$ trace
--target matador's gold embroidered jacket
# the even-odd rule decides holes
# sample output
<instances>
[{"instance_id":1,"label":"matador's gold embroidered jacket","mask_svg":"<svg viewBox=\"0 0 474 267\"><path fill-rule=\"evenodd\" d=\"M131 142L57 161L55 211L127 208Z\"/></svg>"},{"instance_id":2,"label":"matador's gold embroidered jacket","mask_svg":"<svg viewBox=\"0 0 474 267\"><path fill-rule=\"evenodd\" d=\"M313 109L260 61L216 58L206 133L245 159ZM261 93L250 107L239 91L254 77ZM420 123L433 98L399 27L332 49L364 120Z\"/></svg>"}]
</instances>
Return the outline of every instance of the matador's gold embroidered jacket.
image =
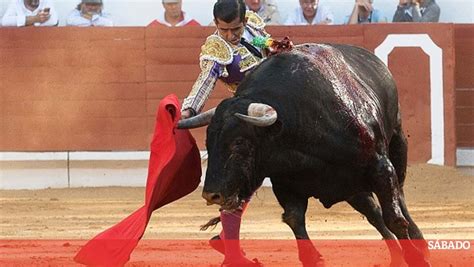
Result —
<instances>
[{"instance_id":1,"label":"matador's gold embroidered jacket","mask_svg":"<svg viewBox=\"0 0 474 267\"><path fill-rule=\"evenodd\" d=\"M200 59L200 65L201 71L189 95L185 99L182 106L182 110L191 109L194 114L200 113L205 103L215 86L218 79L221 79L228 86L230 91L234 93L241 80L245 77L245 73L258 65L262 59L251 53L248 48L241 44L234 46L226 42L217 32L208 37L205 43L201 48ZM254 36L270 36L264 31L265 24L261 18L255 13L251 11L247 11L246 16L248 18L243 37L249 44Z\"/></svg>"}]
</instances>

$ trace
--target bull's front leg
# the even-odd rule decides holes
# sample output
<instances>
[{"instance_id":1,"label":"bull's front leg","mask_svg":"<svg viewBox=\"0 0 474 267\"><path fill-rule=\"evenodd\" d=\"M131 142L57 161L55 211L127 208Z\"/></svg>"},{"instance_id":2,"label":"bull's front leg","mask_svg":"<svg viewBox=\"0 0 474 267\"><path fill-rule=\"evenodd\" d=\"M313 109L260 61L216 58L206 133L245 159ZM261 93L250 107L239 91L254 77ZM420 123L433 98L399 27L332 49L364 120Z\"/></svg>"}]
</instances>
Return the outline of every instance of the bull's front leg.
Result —
<instances>
[{"instance_id":1,"label":"bull's front leg","mask_svg":"<svg viewBox=\"0 0 474 267\"><path fill-rule=\"evenodd\" d=\"M309 237L306 229L305 220L305 215L308 203L308 198L300 198L288 192L288 188L274 184L272 188L280 205L284 208L284 212L282 215L282 219L292 230L297 241L299 259L302 263L304 267L324 266L324 261L321 254L319 252L314 246Z\"/></svg>"}]
</instances>

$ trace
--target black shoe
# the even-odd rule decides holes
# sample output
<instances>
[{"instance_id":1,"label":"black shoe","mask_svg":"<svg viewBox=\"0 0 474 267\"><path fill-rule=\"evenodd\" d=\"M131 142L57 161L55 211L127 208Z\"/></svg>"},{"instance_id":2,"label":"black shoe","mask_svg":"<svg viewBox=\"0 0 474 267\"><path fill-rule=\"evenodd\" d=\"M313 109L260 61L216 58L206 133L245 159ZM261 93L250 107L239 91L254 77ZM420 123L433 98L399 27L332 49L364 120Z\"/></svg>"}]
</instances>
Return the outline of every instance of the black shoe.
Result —
<instances>
[{"instance_id":1,"label":"black shoe","mask_svg":"<svg viewBox=\"0 0 474 267\"><path fill-rule=\"evenodd\" d=\"M219 235L217 235L213 237L209 240L209 245L215 250L224 255L225 255L225 247L224 243L221 239Z\"/></svg>"},{"instance_id":2,"label":"black shoe","mask_svg":"<svg viewBox=\"0 0 474 267\"><path fill-rule=\"evenodd\" d=\"M216 235L209 240L209 245L215 250L224 255L225 255L225 246L224 242L220 237L219 235ZM241 249L241 253L245 256L247 254L242 250L244 249Z\"/></svg>"}]
</instances>

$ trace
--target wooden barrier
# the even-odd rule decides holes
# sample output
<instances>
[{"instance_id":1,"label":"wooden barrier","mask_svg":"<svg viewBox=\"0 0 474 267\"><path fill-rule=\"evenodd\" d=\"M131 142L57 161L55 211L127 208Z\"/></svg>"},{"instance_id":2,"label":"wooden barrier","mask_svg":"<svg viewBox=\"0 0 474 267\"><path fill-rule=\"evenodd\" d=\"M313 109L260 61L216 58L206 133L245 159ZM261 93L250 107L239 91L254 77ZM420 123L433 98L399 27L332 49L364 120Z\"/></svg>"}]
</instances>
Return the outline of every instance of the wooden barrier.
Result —
<instances>
[{"instance_id":1,"label":"wooden barrier","mask_svg":"<svg viewBox=\"0 0 474 267\"><path fill-rule=\"evenodd\" d=\"M211 27L194 27L175 29L159 28L50 28L20 29L0 28L0 84L1 100L0 151L124 151L147 150L154 124L154 118L158 102L166 95L174 92L181 100L186 96L199 72L198 59L200 47L207 36L215 30ZM437 164L455 165L456 141L455 129L458 133L459 145L474 146L473 133L473 116L468 116L473 109L472 93L474 81L472 77L473 59L473 25L436 24L387 24L381 25L330 26L306 27L268 27L268 31L276 37L290 36L295 43L310 42L327 42L353 44L364 47L372 51L401 34L409 34L414 37L424 35L442 50L441 81L441 96L442 120L430 116L439 108L431 105L433 90L433 66L430 62L434 55L428 55L419 47L398 47L395 42L393 52L387 54L388 64L397 82L400 96L404 125L409 141L409 161L413 163L431 161ZM222 99L231 95L220 82L204 109L216 106ZM205 128L192 131L201 148L204 149ZM442 135L432 130L439 125L443 126ZM455 96L462 98L455 109ZM457 66L455 75L455 57Z\"/></svg>"},{"instance_id":2,"label":"wooden barrier","mask_svg":"<svg viewBox=\"0 0 474 267\"><path fill-rule=\"evenodd\" d=\"M457 145L460 147L474 147L474 24L462 24L460 25L455 25L455 47L456 69L455 75L456 89L456 127Z\"/></svg>"},{"instance_id":3,"label":"wooden barrier","mask_svg":"<svg viewBox=\"0 0 474 267\"><path fill-rule=\"evenodd\" d=\"M0 149L8 151L54 151L87 150L147 150L146 104L144 28L86 29L73 28L35 29L9 29L0 30L0 75L2 98L2 124Z\"/></svg>"}]
</instances>

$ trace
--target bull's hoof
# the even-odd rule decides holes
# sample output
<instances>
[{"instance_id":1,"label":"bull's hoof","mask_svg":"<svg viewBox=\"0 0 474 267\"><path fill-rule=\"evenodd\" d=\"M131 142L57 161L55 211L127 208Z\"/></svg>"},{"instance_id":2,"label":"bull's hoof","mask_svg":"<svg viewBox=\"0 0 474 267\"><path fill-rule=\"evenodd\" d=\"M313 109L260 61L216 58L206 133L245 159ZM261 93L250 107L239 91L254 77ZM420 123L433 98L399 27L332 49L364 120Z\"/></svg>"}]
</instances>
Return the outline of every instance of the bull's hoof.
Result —
<instances>
[{"instance_id":1,"label":"bull's hoof","mask_svg":"<svg viewBox=\"0 0 474 267\"><path fill-rule=\"evenodd\" d=\"M228 261L230 262L224 261L221 266L222 267L263 267L263 265L264 264L260 263L255 257L252 261L246 258L244 258L234 261Z\"/></svg>"},{"instance_id":2,"label":"bull's hoof","mask_svg":"<svg viewBox=\"0 0 474 267\"><path fill-rule=\"evenodd\" d=\"M405 263L403 257L403 253L399 247L398 249L390 250L391 254L391 261L389 266L392 267L400 267L404 265Z\"/></svg>"},{"instance_id":3,"label":"bull's hoof","mask_svg":"<svg viewBox=\"0 0 474 267\"><path fill-rule=\"evenodd\" d=\"M404 256L405 260L410 267L431 267L431 265L428 261L424 259L423 254L419 251L417 250L411 253L409 252L405 252Z\"/></svg>"},{"instance_id":4,"label":"bull's hoof","mask_svg":"<svg viewBox=\"0 0 474 267\"><path fill-rule=\"evenodd\" d=\"M431 256L430 253L428 246L428 243L424 240L414 240L416 241L412 241L417 248L421 251L425 259L429 260Z\"/></svg>"},{"instance_id":5,"label":"bull's hoof","mask_svg":"<svg viewBox=\"0 0 474 267\"><path fill-rule=\"evenodd\" d=\"M225 255L225 246L224 242L220 237L219 235L216 235L209 240L209 245L215 250L224 255ZM245 256L246 255L242 248L241 250L241 254Z\"/></svg>"}]
</instances>

